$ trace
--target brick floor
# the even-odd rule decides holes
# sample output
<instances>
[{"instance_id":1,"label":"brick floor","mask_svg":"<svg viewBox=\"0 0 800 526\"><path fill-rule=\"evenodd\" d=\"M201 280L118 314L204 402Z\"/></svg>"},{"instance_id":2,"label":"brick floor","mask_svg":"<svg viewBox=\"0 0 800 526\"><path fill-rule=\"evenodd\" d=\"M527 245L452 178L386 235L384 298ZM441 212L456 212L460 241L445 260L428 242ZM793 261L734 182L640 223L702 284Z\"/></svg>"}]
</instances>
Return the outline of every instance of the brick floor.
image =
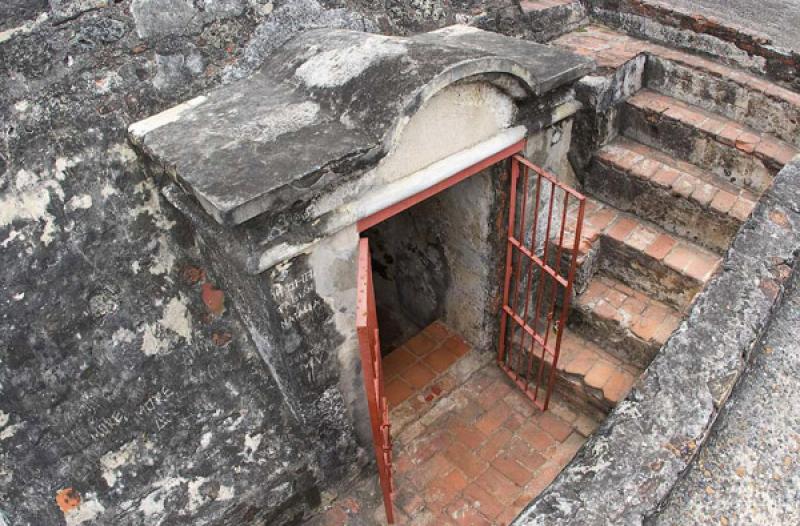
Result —
<instances>
[{"instance_id":1,"label":"brick floor","mask_svg":"<svg viewBox=\"0 0 800 526\"><path fill-rule=\"evenodd\" d=\"M438 372L434 380L393 407L394 467L396 490L396 523L403 525L446 525L467 524L506 525L554 479L598 425L604 414L569 405L557 395L552 398L550 411L543 413L507 378L490 357L482 357L442 324L438 322L422 332L434 342L411 362L406 355L391 361L392 380L405 379L409 388L413 390L410 372L428 365L425 359L443 347L453 353L448 369ZM339 496L325 513L311 520L313 525L384 524L383 508L374 480L368 480L348 494ZM432 401L424 402L433 385L441 382L444 377L453 382ZM412 354L407 344L398 349ZM407 417L413 408L414 418ZM465 367L470 373L458 372ZM403 422L395 428L395 420Z\"/></svg>"}]
</instances>

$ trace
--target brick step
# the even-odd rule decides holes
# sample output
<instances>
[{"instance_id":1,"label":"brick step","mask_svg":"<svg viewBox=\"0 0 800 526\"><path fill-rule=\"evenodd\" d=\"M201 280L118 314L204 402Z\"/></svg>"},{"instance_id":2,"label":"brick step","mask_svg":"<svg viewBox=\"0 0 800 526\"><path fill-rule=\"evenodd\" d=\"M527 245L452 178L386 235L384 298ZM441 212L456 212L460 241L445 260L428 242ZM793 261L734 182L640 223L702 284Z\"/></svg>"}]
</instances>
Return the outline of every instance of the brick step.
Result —
<instances>
[{"instance_id":1,"label":"brick step","mask_svg":"<svg viewBox=\"0 0 800 526\"><path fill-rule=\"evenodd\" d=\"M532 32L532 39L538 42L547 42L563 34L574 30L588 23L587 11L583 3L578 0L523 0L519 2L519 6Z\"/></svg>"},{"instance_id":2,"label":"brick step","mask_svg":"<svg viewBox=\"0 0 800 526\"><path fill-rule=\"evenodd\" d=\"M599 345L624 363L643 369L647 367L653 358L679 324L682 315L679 311L625 285L619 281L604 275L597 275L591 281L585 291L573 301L569 323L569 327L582 337Z\"/></svg>"},{"instance_id":3,"label":"brick step","mask_svg":"<svg viewBox=\"0 0 800 526\"><path fill-rule=\"evenodd\" d=\"M760 133L724 117L650 90L641 90L622 106L622 128L624 135L693 164L731 182L737 186L761 192L770 184L774 174L798 152L796 148L765 134Z\"/></svg>"},{"instance_id":4,"label":"brick step","mask_svg":"<svg viewBox=\"0 0 800 526\"><path fill-rule=\"evenodd\" d=\"M769 134L796 147L800 147L800 95L783 87L740 70L734 69L701 57L665 48L652 51L648 58L645 71L646 85L650 89L723 116L760 132Z\"/></svg>"},{"instance_id":5,"label":"brick step","mask_svg":"<svg viewBox=\"0 0 800 526\"><path fill-rule=\"evenodd\" d=\"M735 186L688 163L677 161L657 150L626 138L619 138L597 151L584 182L586 191L621 210L645 217L667 231L689 239L702 246L720 253L725 251L734 235L753 210L758 197L748 190Z\"/></svg>"},{"instance_id":6,"label":"brick step","mask_svg":"<svg viewBox=\"0 0 800 526\"><path fill-rule=\"evenodd\" d=\"M584 410L597 410L607 413L620 401L625 397L644 369L627 363L567 327L562 338L559 361L556 366L554 390L561 397ZM537 346L532 358L528 351L529 342L526 342L526 350L522 354L516 351L508 356L512 369L525 371L529 365L534 377L539 374L541 348ZM551 371L550 362L546 361L542 377L547 378ZM532 380L530 385L532 390L536 383Z\"/></svg>"},{"instance_id":7,"label":"brick step","mask_svg":"<svg viewBox=\"0 0 800 526\"><path fill-rule=\"evenodd\" d=\"M580 293L588 286L594 274L601 272L624 283L633 284L642 292L656 300L680 311L684 310L713 275L721 261L721 257L689 241L669 233L657 226L638 217L621 211L598 200L589 198L587 202L578 258L580 269L576 276L575 292ZM574 236L568 233L564 238L562 258L567 259L574 244ZM568 211L568 225L575 224L576 207Z\"/></svg>"}]
</instances>

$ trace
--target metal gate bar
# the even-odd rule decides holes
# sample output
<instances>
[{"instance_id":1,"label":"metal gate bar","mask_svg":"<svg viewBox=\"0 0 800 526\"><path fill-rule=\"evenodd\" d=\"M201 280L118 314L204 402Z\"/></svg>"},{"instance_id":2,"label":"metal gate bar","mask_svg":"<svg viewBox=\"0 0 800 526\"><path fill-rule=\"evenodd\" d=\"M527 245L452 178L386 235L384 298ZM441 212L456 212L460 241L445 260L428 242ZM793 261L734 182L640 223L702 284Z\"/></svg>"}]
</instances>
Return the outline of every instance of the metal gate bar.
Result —
<instances>
[{"instance_id":1,"label":"metal gate bar","mask_svg":"<svg viewBox=\"0 0 800 526\"><path fill-rule=\"evenodd\" d=\"M518 386L542 411L547 409L553 387L563 331L568 315L577 263L586 198L582 194L558 181L556 177L516 154L511 160L511 182L505 279L498 351L498 364ZM578 207L577 214L566 214L572 207ZM568 218L576 217L576 224L568 224ZM532 185L535 189L533 199L529 199ZM540 228L545 228L544 236L539 238ZM546 215L541 205L546 201ZM535 296L531 313L531 299ZM532 205L533 213L527 214Z\"/></svg>"},{"instance_id":2,"label":"metal gate bar","mask_svg":"<svg viewBox=\"0 0 800 526\"><path fill-rule=\"evenodd\" d=\"M394 494L394 486L392 472L392 448L388 404L384 392L382 362L369 245L367 238L361 238L359 242L357 285L357 330L359 341L364 379L379 477L387 520L390 525L394 522L393 506Z\"/></svg>"}]
</instances>

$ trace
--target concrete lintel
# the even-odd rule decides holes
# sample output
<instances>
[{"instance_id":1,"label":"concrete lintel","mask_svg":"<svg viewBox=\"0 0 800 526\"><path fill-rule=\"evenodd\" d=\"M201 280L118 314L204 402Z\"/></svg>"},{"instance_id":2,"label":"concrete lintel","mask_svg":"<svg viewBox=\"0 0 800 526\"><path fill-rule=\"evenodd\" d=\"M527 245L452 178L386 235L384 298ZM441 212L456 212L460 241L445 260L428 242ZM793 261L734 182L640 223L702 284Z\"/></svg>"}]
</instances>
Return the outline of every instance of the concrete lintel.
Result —
<instances>
[{"instance_id":1,"label":"concrete lintel","mask_svg":"<svg viewBox=\"0 0 800 526\"><path fill-rule=\"evenodd\" d=\"M526 130L524 126L517 126L503 132L488 140L450 156L402 179L389 184L376 186L362 195L356 200L333 211L325 220L325 229L320 232L318 237L310 241L299 244L281 243L264 250L248 267L248 271L256 274L263 272L278 263L292 258L310 249L322 239L350 226L367 217L430 188L525 138Z\"/></svg>"}]
</instances>

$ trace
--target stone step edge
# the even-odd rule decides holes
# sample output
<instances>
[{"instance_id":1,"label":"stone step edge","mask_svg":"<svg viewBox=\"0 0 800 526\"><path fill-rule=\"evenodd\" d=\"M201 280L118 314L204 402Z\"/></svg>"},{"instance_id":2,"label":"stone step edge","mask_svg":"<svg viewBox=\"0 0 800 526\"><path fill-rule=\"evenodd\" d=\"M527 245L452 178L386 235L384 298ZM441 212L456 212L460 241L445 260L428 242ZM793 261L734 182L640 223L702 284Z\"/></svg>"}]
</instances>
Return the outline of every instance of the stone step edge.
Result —
<instances>
[{"instance_id":1,"label":"stone step edge","mask_svg":"<svg viewBox=\"0 0 800 526\"><path fill-rule=\"evenodd\" d=\"M600 347L567 328L563 342L570 340L578 340L585 347L583 351L565 359L562 352L556 367L553 391L573 403L600 410L607 414L618 402L623 399L644 369L628 364L623 364L621 360ZM534 354L532 361L532 370L537 372L542 360L538 354ZM551 369L551 362L547 361L542 378L547 378ZM516 382L509 370L502 368L511 378L511 382ZM531 358L526 355L524 359ZM521 385L516 386L522 390Z\"/></svg>"},{"instance_id":2,"label":"stone step edge","mask_svg":"<svg viewBox=\"0 0 800 526\"><path fill-rule=\"evenodd\" d=\"M627 176L636 178L646 182L653 186L670 191L674 196L692 201L701 207L710 209L715 213L727 216L742 224L747 219L756 205L757 199L744 189L739 189L736 195L688 172L680 167L678 163L669 163L657 158L657 150L628 138L620 137L604 146L595 153L594 160ZM652 151L654 155L649 156L632 150L628 143L634 143L641 148ZM624 150L623 155L615 155L614 149ZM713 182L717 177L712 175L709 179Z\"/></svg>"},{"instance_id":3,"label":"stone step edge","mask_svg":"<svg viewBox=\"0 0 800 526\"><path fill-rule=\"evenodd\" d=\"M693 54L685 50L680 50L633 36L611 28L594 23L586 26L584 33L590 36L594 33L613 34L617 35L624 40L623 49L600 49L593 52L602 58L604 52L612 51L612 55L621 60L615 68L607 65L602 68L601 76L610 76L620 69L624 69L627 64L642 55L647 57L654 56L666 61L670 61L712 76L718 79L731 81L749 90L758 92L774 100L800 108L800 93L793 91L767 79L756 75L738 67L726 65L697 54ZM568 44L562 44L574 51Z\"/></svg>"},{"instance_id":4,"label":"stone step edge","mask_svg":"<svg viewBox=\"0 0 800 526\"><path fill-rule=\"evenodd\" d=\"M585 290L574 299L571 304L572 308L581 311L584 315L615 326L625 334L626 338L633 339L641 345L656 348L660 348L676 328L681 318L680 311L644 293L635 290L612 277L604 275L595 277ZM620 311L625 311L624 305L631 299L636 303L645 303L639 313L626 311L629 319L624 321L616 314ZM597 294L597 290L592 288L598 286L599 280L611 283L610 287L604 283L601 285L615 294L617 301L609 301L607 297ZM658 326L651 326L644 322L651 318L644 314L652 309L656 311L657 316L664 319ZM674 318L671 322L668 317Z\"/></svg>"},{"instance_id":5,"label":"stone step edge","mask_svg":"<svg viewBox=\"0 0 800 526\"><path fill-rule=\"evenodd\" d=\"M578 248L578 266L582 265L587 255L591 253L603 237L608 237L657 262L665 265L674 271L702 285L711 279L722 258L690 241L669 233L657 225L649 223L634 215L619 210L598 200L587 198L585 219ZM574 244L574 235L565 235L562 250L570 254ZM655 238L648 242L640 236L632 235L643 230L656 233ZM715 261L713 268L703 269L709 261ZM574 221L574 210L567 215ZM690 257L698 254L703 257ZM555 239L552 246L557 246Z\"/></svg>"},{"instance_id":6,"label":"stone step edge","mask_svg":"<svg viewBox=\"0 0 800 526\"><path fill-rule=\"evenodd\" d=\"M635 373L622 367L622 361L604 349L580 336L570 329L566 329L566 333L570 333L571 338L581 341L586 348L583 352L568 359L560 358L556 367L557 375L562 382L562 389L569 387L574 390L580 387L580 391L574 394L598 407L607 411L611 409L625 397L644 369L627 364L628 369L633 369ZM610 367L613 371L604 382L601 372L604 367ZM592 361L587 358L587 354L596 354L596 359ZM560 395L569 396L560 390Z\"/></svg>"},{"instance_id":7,"label":"stone step edge","mask_svg":"<svg viewBox=\"0 0 800 526\"><path fill-rule=\"evenodd\" d=\"M730 119L684 102L648 89L642 89L627 100L626 104L640 111L676 121L694 129L719 143L735 148L744 154L754 156L776 171L789 162L799 152L796 148L767 134L761 133Z\"/></svg>"}]
</instances>

